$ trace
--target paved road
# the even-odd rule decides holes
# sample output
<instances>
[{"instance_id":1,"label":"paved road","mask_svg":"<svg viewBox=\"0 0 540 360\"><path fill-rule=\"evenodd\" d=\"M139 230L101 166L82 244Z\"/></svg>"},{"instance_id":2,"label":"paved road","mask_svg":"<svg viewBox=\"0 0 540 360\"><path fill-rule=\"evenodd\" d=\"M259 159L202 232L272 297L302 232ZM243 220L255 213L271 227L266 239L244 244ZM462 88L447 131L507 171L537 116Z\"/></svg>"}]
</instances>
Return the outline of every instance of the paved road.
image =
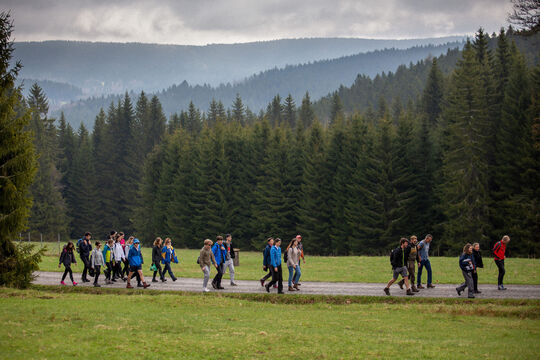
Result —
<instances>
[{"instance_id":1,"label":"paved road","mask_svg":"<svg viewBox=\"0 0 540 360\"><path fill-rule=\"evenodd\" d=\"M306 294L331 295L345 295L382 296L385 284L375 283L346 283L324 282L302 282L301 291L293 293ZM498 291L496 285L480 285L482 293L477 295L478 298L503 298L526 299L540 299L540 285L508 285L508 291ZM175 283L168 279L165 283L153 283L149 289L172 291L202 292L202 278L195 279L191 278L179 278ZM228 278L221 284L226 288L221 292L240 293L266 293L258 281L237 280L238 287L229 286ZM433 289L425 289L414 295L420 297L458 297L455 289L456 285L440 284ZM62 274L58 272L47 272L37 271L34 283L42 285L58 285ZM104 285L104 276L100 276L101 287L112 288L125 288L125 283L121 281L111 285ZM390 289L392 296L405 296L405 291L400 289L395 283ZM79 286L92 286L92 283L79 283ZM75 281L80 280L80 274L75 274ZM271 289L271 293L276 293L277 289ZM467 295L462 293L461 297L465 299ZM71 281L66 281L67 285L71 286ZM136 281L132 281L132 285L136 285ZM285 293L291 293L284 289Z\"/></svg>"}]
</instances>

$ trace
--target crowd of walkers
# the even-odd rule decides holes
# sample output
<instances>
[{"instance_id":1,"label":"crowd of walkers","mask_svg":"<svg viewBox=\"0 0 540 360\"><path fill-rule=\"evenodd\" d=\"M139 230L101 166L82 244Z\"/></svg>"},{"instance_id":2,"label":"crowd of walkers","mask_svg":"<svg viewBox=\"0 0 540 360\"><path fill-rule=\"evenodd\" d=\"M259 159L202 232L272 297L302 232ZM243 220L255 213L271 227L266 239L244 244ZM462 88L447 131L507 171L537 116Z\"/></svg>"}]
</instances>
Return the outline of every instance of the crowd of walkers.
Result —
<instances>
[{"instance_id":1,"label":"crowd of walkers","mask_svg":"<svg viewBox=\"0 0 540 360\"><path fill-rule=\"evenodd\" d=\"M77 243L76 248L71 241L62 250L58 266L64 265L65 269L60 284L65 285L65 279L68 274L74 286L78 284L73 277L71 266L76 263L75 250L79 253L84 267L82 273L82 282L90 282L87 276L94 277L93 283L95 287L100 287L98 280L103 269L106 284L112 284L120 280L126 282L126 288L132 288L131 279L136 278L138 287L146 288L150 286L145 280L142 271L144 261L140 246L140 241L132 236L126 241L122 232L111 231L102 249L101 243L96 241L93 249L91 243L91 233L87 232ZM390 295L390 286L395 283L400 276L399 287L406 290L406 295L411 296L423 289L434 288L431 264L429 258L429 251L433 236L429 234L419 243L416 236L400 239L399 246L391 251L390 260L393 275L383 290L386 295ZM267 244L263 251L263 271L268 273L260 279L261 286L268 292L273 288L277 289L278 294L283 294L282 258L288 269L288 292L300 291L301 261L305 264L305 260L301 235L296 235L281 254L282 239L271 237L267 239ZM227 234L224 241L221 235L216 237L216 242L206 238L197 260L203 274L203 292L207 292L212 266L217 270L211 284L215 290L223 290L222 278L228 269L230 276L230 286L236 286L234 260L236 256L232 242L232 236ZM484 267L479 243L465 245L458 261L465 281L455 289L460 297L467 287L469 299L482 292L478 288L478 269ZM165 281L167 272L173 282L177 280L171 268L171 262L178 263L178 259L170 238L163 240L159 237L154 240L152 251L152 264L150 268L153 272L152 282ZM506 290L503 283L505 272L504 264L506 247L511 238L506 235L493 246L494 261L499 271L498 280L498 290ZM426 288L422 284L422 274L424 267L427 273Z\"/></svg>"}]
</instances>

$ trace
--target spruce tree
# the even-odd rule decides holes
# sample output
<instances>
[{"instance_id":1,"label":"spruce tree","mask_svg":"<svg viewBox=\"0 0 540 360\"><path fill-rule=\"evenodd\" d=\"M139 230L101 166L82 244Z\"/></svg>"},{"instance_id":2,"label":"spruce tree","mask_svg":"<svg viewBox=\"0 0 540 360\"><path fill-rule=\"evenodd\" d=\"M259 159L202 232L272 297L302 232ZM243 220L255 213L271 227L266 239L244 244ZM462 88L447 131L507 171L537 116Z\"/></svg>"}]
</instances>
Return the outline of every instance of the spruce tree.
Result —
<instances>
[{"instance_id":1,"label":"spruce tree","mask_svg":"<svg viewBox=\"0 0 540 360\"><path fill-rule=\"evenodd\" d=\"M438 118L441 112L444 89L444 81L442 73L438 67L436 58L433 58L431 69L429 73L423 93L421 105L425 114L426 114L428 122L430 128L435 126Z\"/></svg>"},{"instance_id":2,"label":"spruce tree","mask_svg":"<svg viewBox=\"0 0 540 360\"><path fill-rule=\"evenodd\" d=\"M285 98L284 111L284 121L291 129L295 127L296 123L296 106L291 94L290 93L286 99Z\"/></svg>"},{"instance_id":3,"label":"spruce tree","mask_svg":"<svg viewBox=\"0 0 540 360\"><path fill-rule=\"evenodd\" d=\"M233 102L232 117L233 121L234 121L242 125L246 124L245 123L245 108L242 102L242 100L239 94L237 94L234 103Z\"/></svg>"},{"instance_id":4,"label":"spruce tree","mask_svg":"<svg viewBox=\"0 0 540 360\"><path fill-rule=\"evenodd\" d=\"M313 111L311 102L310 97L308 92L307 91L302 101L302 103L299 114L299 121L302 125L304 129L306 129L310 128L313 123L315 119L314 111Z\"/></svg>"}]
</instances>

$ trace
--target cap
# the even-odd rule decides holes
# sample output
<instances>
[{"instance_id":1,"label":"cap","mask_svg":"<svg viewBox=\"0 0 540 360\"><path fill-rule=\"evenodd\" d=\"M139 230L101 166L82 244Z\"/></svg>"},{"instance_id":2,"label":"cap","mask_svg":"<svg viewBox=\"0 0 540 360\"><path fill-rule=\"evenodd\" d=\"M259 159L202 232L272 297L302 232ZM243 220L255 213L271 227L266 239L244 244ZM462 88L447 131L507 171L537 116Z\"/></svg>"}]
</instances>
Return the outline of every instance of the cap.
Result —
<instances>
[{"instance_id":1,"label":"cap","mask_svg":"<svg viewBox=\"0 0 540 360\"><path fill-rule=\"evenodd\" d=\"M140 242L138 238L135 238L133 242L135 244L140 243Z\"/></svg>"},{"instance_id":2,"label":"cap","mask_svg":"<svg viewBox=\"0 0 540 360\"><path fill-rule=\"evenodd\" d=\"M301 235L297 235L296 238L298 239L302 239Z\"/></svg>"}]
</instances>

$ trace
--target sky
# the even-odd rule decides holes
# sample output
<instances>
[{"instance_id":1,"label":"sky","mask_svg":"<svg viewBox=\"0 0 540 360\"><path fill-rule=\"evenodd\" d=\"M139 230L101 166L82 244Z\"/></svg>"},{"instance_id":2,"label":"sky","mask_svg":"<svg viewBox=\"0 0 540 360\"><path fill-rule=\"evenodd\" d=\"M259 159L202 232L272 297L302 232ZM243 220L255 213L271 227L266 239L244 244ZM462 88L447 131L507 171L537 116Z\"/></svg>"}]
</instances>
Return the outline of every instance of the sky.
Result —
<instances>
[{"instance_id":1,"label":"sky","mask_svg":"<svg viewBox=\"0 0 540 360\"><path fill-rule=\"evenodd\" d=\"M0 9L11 11L15 27L14 36L16 41L71 40L200 45L215 43L234 43L271 40L284 38L345 37L393 39L436 37L451 35L469 35L482 27L489 33L498 32L501 26L507 26L506 18L511 9L511 0L248 0L0 0Z\"/></svg>"}]
</instances>

